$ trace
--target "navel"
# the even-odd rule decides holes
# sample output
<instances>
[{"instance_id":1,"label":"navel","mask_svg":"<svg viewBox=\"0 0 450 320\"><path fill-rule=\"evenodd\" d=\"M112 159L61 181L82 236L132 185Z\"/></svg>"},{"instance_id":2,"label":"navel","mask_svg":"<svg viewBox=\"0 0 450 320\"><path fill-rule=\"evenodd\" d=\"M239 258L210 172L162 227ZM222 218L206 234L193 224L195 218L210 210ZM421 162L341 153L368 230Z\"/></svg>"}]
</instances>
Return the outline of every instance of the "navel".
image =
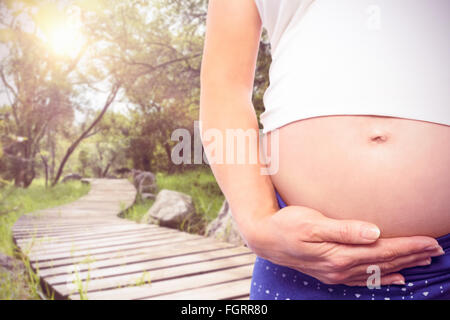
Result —
<instances>
[{"instance_id":1,"label":"navel","mask_svg":"<svg viewBox=\"0 0 450 320\"><path fill-rule=\"evenodd\" d=\"M384 143L388 141L388 135L386 134L373 134L375 135L371 135L369 139L370 139L370 142L377 143Z\"/></svg>"}]
</instances>

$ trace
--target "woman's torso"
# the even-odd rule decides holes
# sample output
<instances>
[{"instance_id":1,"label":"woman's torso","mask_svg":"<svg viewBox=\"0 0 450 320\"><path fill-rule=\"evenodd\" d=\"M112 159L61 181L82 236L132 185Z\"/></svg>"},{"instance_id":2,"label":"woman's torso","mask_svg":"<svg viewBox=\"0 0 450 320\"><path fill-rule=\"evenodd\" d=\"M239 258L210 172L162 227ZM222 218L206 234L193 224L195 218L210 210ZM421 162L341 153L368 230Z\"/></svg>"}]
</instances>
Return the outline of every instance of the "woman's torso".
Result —
<instances>
[{"instance_id":1,"label":"woman's torso","mask_svg":"<svg viewBox=\"0 0 450 320\"><path fill-rule=\"evenodd\" d=\"M422 235L437 237L450 233L450 126L427 122L389 117L373 116L326 116L312 118L291 123L279 129L279 170L271 177L275 187L288 205L299 205L313 208L332 218L341 219L355 219L373 222L381 228L383 237Z\"/></svg>"}]
</instances>

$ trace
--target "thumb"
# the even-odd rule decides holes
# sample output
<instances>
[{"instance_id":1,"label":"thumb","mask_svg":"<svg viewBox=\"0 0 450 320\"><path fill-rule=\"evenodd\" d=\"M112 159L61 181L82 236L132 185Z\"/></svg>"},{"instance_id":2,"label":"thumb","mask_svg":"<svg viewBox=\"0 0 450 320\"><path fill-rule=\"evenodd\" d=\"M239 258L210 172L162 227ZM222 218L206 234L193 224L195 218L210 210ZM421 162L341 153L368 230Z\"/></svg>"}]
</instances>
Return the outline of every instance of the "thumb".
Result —
<instances>
[{"instance_id":1,"label":"thumb","mask_svg":"<svg viewBox=\"0 0 450 320\"><path fill-rule=\"evenodd\" d=\"M355 220L337 220L324 217L319 223L320 225L319 230L321 230L317 236L323 241L328 242L334 242L348 244L369 244L375 242L380 236L380 229L375 225L371 223Z\"/></svg>"}]
</instances>

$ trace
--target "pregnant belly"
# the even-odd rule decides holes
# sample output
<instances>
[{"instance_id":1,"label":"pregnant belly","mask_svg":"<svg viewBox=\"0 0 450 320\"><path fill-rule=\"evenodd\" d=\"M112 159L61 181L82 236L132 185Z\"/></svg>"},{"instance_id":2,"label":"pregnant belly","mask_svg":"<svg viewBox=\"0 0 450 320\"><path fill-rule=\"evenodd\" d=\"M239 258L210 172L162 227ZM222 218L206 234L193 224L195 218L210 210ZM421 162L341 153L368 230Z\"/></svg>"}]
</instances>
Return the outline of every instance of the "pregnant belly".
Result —
<instances>
[{"instance_id":1,"label":"pregnant belly","mask_svg":"<svg viewBox=\"0 0 450 320\"><path fill-rule=\"evenodd\" d=\"M329 217L339 219L354 219L372 222L380 227L383 237L422 235L437 237L450 233L450 126L419 121L377 116L328 116L308 119L294 122L279 129L279 170L271 177L274 185L287 204L305 206L316 209Z\"/></svg>"}]
</instances>

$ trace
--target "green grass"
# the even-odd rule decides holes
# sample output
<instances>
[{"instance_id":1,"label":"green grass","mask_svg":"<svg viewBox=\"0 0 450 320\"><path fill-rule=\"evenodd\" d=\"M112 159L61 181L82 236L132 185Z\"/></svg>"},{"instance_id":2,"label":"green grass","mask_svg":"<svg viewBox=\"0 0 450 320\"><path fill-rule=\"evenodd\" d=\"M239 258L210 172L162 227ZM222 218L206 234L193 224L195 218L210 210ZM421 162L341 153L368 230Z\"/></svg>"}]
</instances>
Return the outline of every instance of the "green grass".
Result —
<instances>
[{"instance_id":1,"label":"green grass","mask_svg":"<svg viewBox=\"0 0 450 320\"><path fill-rule=\"evenodd\" d=\"M73 181L65 183L61 183L52 188L45 188L43 179L36 179L29 188L25 189L8 186L0 189L0 252L7 255L18 257L18 253L12 239L11 228L20 216L34 211L56 206L71 202L88 193L90 186L77 181ZM25 274L17 274L11 275L0 270L0 300L9 299L35 299L39 297L37 293L39 283L31 269L27 266L28 262L24 260L26 268ZM19 256L20 260L24 258Z\"/></svg>"},{"instance_id":2,"label":"green grass","mask_svg":"<svg viewBox=\"0 0 450 320\"><path fill-rule=\"evenodd\" d=\"M16 221L21 215L35 211L60 205L74 201L83 195L87 194L90 189L89 184L84 184L78 181L73 181L65 183L61 183L52 188L46 188L42 179L36 179L29 188L25 189L10 186L0 190L1 194L0 199L2 199L0 203L0 252L12 256L15 248L12 239L11 228Z\"/></svg>"},{"instance_id":3,"label":"green grass","mask_svg":"<svg viewBox=\"0 0 450 320\"><path fill-rule=\"evenodd\" d=\"M140 222L142 218L149 209L154 202L154 200L138 200L135 204L124 212L121 216L123 218L137 222Z\"/></svg>"},{"instance_id":4,"label":"green grass","mask_svg":"<svg viewBox=\"0 0 450 320\"><path fill-rule=\"evenodd\" d=\"M56 206L71 202L88 193L90 188L88 184L83 184L77 181L61 183L52 188L45 188L44 181L40 179L35 181L28 189L22 189L11 186L0 189L0 252L23 260L23 256L18 255L17 249L12 240L11 228L20 216L24 214L47 208ZM182 192L192 196L197 215L179 227L184 230L196 233L201 233L209 222L215 218L222 204L224 197L213 176L209 169L203 168L170 175L161 173L157 174L158 190L167 189ZM28 261L24 260L26 271L13 274L0 270L0 300L9 299L39 299L42 290L39 286L39 280L29 265ZM154 202L154 200L140 200L121 216L128 219L139 222Z\"/></svg>"},{"instance_id":5,"label":"green grass","mask_svg":"<svg viewBox=\"0 0 450 320\"><path fill-rule=\"evenodd\" d=\"M204 230L206 225L216 217L224 200L224 197L211 171L205 168L187 171L181 173L171 174L159 173L156 175L158 190L166 189L178 191L189 195L192 197L197 215L188 221L180 228L187 231L201 234ZM142 201L138 200L135 205L126 211L123 215L123 217L134 221L139 222L155 201L149 200Z\"/></svg>"}]
</instances>

